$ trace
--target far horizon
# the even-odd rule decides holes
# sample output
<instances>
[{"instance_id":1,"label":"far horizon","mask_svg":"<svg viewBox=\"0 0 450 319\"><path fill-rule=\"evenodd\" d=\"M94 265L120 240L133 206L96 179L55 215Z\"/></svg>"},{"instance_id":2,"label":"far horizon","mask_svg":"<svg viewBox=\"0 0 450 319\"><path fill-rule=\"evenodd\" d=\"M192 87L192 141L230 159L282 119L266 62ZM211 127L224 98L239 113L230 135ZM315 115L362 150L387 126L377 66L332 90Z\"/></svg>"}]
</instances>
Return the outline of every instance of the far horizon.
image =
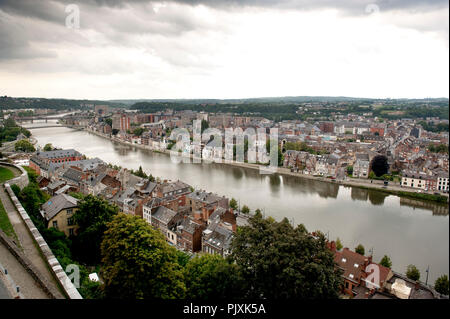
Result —
<instances>
[{"instance_id":1,"label":"far horizon","mask_svg":"<svg viewBox=\"0 0 450 319\"><path fill-rule=\"evenodd\" d=\"M449 100L449 97L419 97L415 98L399 97L367 97L345 96L319 95L299 95L277 96L259 96L235 98L204 98L200 97L196 98L117 98L113 99L103 98L83 98L61 97L28 96L11 96L0 92L0 97L6 96L9 98L21 99L19 98L30 99L37 99L60 100L75 100L98 101L110 102L131 101L203 101L207 100L220 101L249 100L279 99L288 98L290 99L299 98L309 99L307 98L318 99L322 98L331 99L343 99L366 100L437 100L444 99Z\"/></svg>"}]
</instances>

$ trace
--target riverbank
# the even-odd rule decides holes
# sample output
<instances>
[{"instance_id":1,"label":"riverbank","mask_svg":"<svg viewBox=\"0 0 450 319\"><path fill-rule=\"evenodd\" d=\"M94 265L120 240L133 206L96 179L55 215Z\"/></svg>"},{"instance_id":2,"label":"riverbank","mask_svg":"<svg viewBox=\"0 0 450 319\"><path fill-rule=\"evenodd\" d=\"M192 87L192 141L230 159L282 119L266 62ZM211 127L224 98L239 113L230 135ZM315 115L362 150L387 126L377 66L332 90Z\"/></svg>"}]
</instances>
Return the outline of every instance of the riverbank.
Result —
<instances>
[{"instance_id":1,"label":"riverbank","mask_svg":"<svg viewBox=\"0 0 450 319\"><path fill-rule=\"evenodd\" d=\"M412 198L418 200L443 204L448 203L448 195L436 195L428 193L420 193L415 190L410 190L400 186L394 185L384 186L383 182L366 180L357 180L353 179L339 180L292 172L288 168L278 167L274 173L284 176L290 176L302 179L307 179L326 183L330 183L350 187L354 187L362 189L378 191L400 197ZM146 145L139 144L135 144L98 132L97 132L84 128L76 128L120 144L134 147L141 149L163 154L170 156L170 150L158 150ZM248 169L261 171L261 173L267 172L267 166L247 163L231 162L222 161L222 163L215 163L217 164L221 164ZM195 157L191 153L189 159L196 159L201 160L201 158Z\"/></svg>"}]
</instances>

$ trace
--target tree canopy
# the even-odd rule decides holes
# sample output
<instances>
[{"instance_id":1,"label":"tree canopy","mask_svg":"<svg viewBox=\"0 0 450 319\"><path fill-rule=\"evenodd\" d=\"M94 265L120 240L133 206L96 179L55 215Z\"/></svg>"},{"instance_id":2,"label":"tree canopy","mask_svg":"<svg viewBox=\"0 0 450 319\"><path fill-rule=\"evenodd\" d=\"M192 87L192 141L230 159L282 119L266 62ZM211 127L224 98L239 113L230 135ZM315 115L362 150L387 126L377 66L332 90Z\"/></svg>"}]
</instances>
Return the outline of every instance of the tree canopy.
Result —
<instances>
[{"instance_id":1,"label":"tree canopy","mask_svg":"<svg viewBox=\"0 0 450 319\"><path fill-rule=\"evenodd\" d=\"M411 279L416 281L420 279L420 272L415 265L408 265L406 273L407 278Z\"/></svg>"},{"instance_id":2,"label":"tree canopy","mask_svg":"<svg viewBox=\"0 0 450 319\"><path fill-rule=\"evenodd\" d=\"M437 292L444 295L449 295L449 280L447 275L443 275L436 279L434 287Z\"/></svg>"},{"instance_id":3,"label":"tree canopy","mask_svg":"<svg viewBox=\"0 0 450 319\"><path fill-rule=\"evenodd\" d=\"M242 297L244 284L241 276L239 267L235 264L229 262L219 255L203 254L190 259L185 268L186 297L194 299L234 299Z\"/></svg>"},{"instance_id":4,"label":"tree canopy","mask_svg":"<svg viewBox=\"0 0 450 319\"><path fill-rule=\"evenodd\" d=\"M51 143L47 143L44 147L43 150L47 152L48 151L52 151L53 149L53 147Z\"/></svg>"},{"instance_id":5,"label":"tree canopy","mask_svg":"<svg viewBox=\"0 0 450 319\"><path fill-rule=\"evenodd\" d=\"M342 243L340 239L341 238L337 238L336 243L336 248L339 252L343 247Z\"/></svg>"},{"instance_id":6,"label":"tree canopy","mask_svg":"<svg viewBox=\"0 0 450 319\"><path fill-rule=\"evenodd\" d=\"M375 174L378 177L388 173L389 167L388 160L386 156L382 155L376 155L372 160L370 165L371 169Z\"/></svg>"},{"instance_id":7,"label":"tree canopy","mask_svg":"<svg viewBox=\"0 0 450 319\"><path fill-rule=\"evenodd\" d=\"M237 210L238 208L238 204L236 200L237 199L232 198L230 201L229 205L233 210Z\"/></svg>"},{"instance_id":8,"label":"tree canopy","mask_svg":"<svg viewBox=\"0 0 450 319\"><path fill-rule=\"evenodd\" d=\"M361 244L360 244L355 248L355 252L359 254L364 256L365 254L365 249L363 245Z\"/></svg>"},{"instance_id":9,"label":"tree canopy","mask_svg":"<svg viewBox=\"0 0 450 319\"><path fill-rule=\"evenodd\" d=\"M79 227L77 237L73 239L74 241L74 249L79 259L89 263L96 263L100 262L100 247L103 237L103 235L107 228L107 223L111 221L113 217L117 214L119 210L117 206L111 204L107 201L96 196L88 195L83 197L79 202L79 208L74 215L74 220Z\"/></svg>"},{"instance_id":10,"label":"tree canopy","mask_svg":"<svg viewBox=\"0 0 450 319\"><path fill-rule=\"evenodd\" d=\"M390 256L384 255L380 262L380 266L381 265L385 267L390 268L392 267L392 262L390 258L388 257Z\"/></svg>"},{"instance_id":11,"label":"tree canopy","mask_svg":"<svg viewBox=\"0 0 450 319\"><path fill-rule=\"evenodd\" d=\"M25 140L21 140L15 143L15 151L30 152L35 152L35 148L34 148L33 144L32 144L28 141L24 139Z\"/></svg>"},{"instance_id":12,"label":"tree canopy","mask_svg":"<svg viewBox=\"0 0 450 319\"><path fill-rule=\"evenodd\" d=\"M184 298L186 289L183 279L182 269L178 262L176 249L168 245L161 232L152 228L145 220L137 216L118 213L108 225L101 247L103 266L101 272L104 283L104 290L106 298L135 299L158 298L167 299Z\"/></svg>"},{"instance_id":13,"label":"tree canopy","mask_svg":"<svg viewBox=\"0 0 450 319\"><path fill-rule=\"evenodd\" d=\"M249 219L249 225L239 228L232 243L232 252L229 258L237 264L241 269L246 286L246 298L303 298L307 299L322 298L337 298L341 279L341 272L336 266L333 253L327 248L325 235L321 234L316 238L310 235L302 224L294 228L285 217L280 223L272 219L264 219L260 214L256 214Z\"/></svg>"}]
</instances>

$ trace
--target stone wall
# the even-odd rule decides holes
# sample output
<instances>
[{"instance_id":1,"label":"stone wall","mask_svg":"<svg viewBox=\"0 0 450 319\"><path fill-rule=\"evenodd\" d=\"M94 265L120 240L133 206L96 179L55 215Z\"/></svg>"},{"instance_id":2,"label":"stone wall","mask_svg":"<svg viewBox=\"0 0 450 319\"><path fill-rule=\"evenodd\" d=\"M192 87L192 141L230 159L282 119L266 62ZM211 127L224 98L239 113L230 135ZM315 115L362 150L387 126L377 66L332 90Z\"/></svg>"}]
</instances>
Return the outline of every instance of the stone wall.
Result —
<instances>
[{"instance_id":1,"label":"stone wall","mask_svg":"<svg viewBox=\"0 0 450 319\"><path fill-rule=\"evenodd\" d=\"M9 182L4 184L4 186L22 219L28 229L34 240L37 244L51 270L61 285L65 293L69 299L82 299L82 297L72 282L67 275L54 255L44 239L39 232L31 220L29 216L15 195L10 186L10 183L14 180L10 180Z\"/></svg>"},{"instance_id":2,"label":"stone wall","mask_svg":"<svg viewBox=\"0 0 450 319\"><path fill-rule=\"evenodd\" d=\"M27 186L29 182L28 175L24 168L20 166L17 165L17 166L8 162L0 161L0 165L4 166L8 166L13 167L21 171L21 175L15 178L8 181L9 184L11 185L15 184L17 185L22 189Z\"/></svg>"},{"instance_id":3,"label":"stone wall","mask_svg":"<svg viewBox=\"0 0 450 319\"><path fill-rule=\"evenodd\" d=\"M42 289L50 298L55 299L57 298L57 292L55 292L53 286L49 283L47 281L43 275L37 270L31 262L18 248L12 240L8 238L4 232L0 229L0 241L11 253L19 262L24 268L33 278Z\"/></svg>"}]
</instances>

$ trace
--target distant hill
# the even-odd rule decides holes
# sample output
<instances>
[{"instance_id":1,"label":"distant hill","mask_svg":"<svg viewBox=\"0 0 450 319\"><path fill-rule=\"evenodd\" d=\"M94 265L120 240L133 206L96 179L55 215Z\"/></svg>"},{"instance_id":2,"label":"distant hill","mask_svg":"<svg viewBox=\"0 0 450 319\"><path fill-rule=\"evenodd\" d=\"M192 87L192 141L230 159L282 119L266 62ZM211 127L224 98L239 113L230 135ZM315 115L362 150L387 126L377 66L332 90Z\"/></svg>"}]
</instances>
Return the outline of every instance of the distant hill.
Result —
<instances>
[{"instance_id":1,"label":"distant hill","mask_svg":"<svg viewBox=\"0 0 450 319\"><path fill-rule=\"evenodd\" d=\"M232 99L134 99L110 100L110 102L120 103L122 104L131 105L144 102L157 103L172 103L195 104L224 104L259 103L296 103L319 102L355 102L359 101L364 102L400 101L407 102L425 102L429 101L438 102L448 102L449 98L436 98L414 99L387 99L367 98L336 96L287 96L285 97L264 97L254 98Z\"/></svg>"},{"instance_id":2,"label":"distant hill","mask_svg":"<svg viewBox=\"0 0 450 319\"><path fill-rule=\"evenodd\" d=\"M39 109L55 109L59 110L68 109L75 109L92 108L91 104L92 105L107 105L111 107L126 107L126 105L117 102L96 100L85 100L63 99L30 98L16 97L0 96L0 110L9 109L24 109L28 108Z\"/></svg>"}]
</instances>

